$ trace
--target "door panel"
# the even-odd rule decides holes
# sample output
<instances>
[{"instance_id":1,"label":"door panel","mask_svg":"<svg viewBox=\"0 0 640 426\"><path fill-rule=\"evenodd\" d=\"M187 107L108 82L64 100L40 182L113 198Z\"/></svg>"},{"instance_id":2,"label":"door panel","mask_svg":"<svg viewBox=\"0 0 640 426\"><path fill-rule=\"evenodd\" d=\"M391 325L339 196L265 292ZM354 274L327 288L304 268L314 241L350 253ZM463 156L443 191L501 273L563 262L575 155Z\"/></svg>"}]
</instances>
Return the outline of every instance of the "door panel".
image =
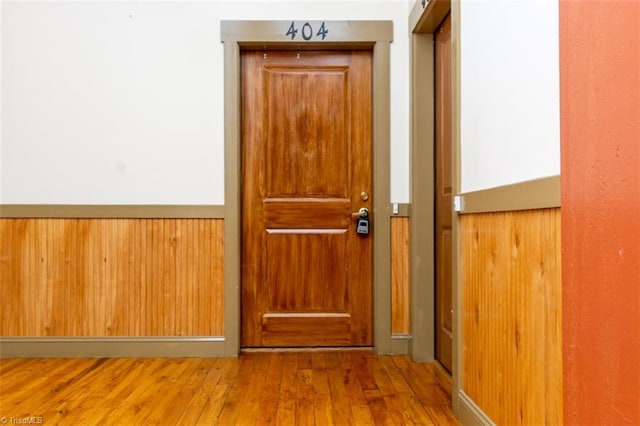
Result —
<instances>
[{"instance_id":1,"label":"door panel","mask_svg":"<svg viewBox=\"0 0 640 426\"><path fill-rule=\"evenodd\" d=\"M319 312L336 310L345 311L347 281L346 271L341 264L346 256L347 234L344 230L318 232L313 230L267 230L267 279L273 285L269 290L269 306L280 312ZM298 258L296 262L291 262L291 253L305 253L304 257Z\"/></svg>"},{"instance_id":2,"label":"door panel","mask_svg":"<svg viewBox=\"0 0 640 426\"><path fill-rule=\"evenodd\" d=\"M313 52L242 52L242 235L242 346L303 346L372 345L372 236L357 236L352 213L363 207L371 208L372 199L360 200L360 192L371 192L371 53L367 51Z\"/></svg>"},{"instance_id":3,"label":"door panel","mask_svg":"<svg viewBox=\"0 0 640 426\"><path fill-rule=\"evenodd\" d=\"M452 306L452 221L453 213L451 125L451 23L448 16L436 32L435 53L435 96L436 108L435 139L436 201L436 245L435 249L436 265L436 357L444 367L451 371L452 365Z\"/></svg>"},{"instance_id":4,"label":"door panel","mask_svg":"<svg viewBox=\"0 0 640 426\"><path fill-rule=\"evenodd\" d=\"M271 197L310 195L325 197L339 197L344 199L348 198L349 147L346 128L349 74L346 66L338 67L308 68L301 72L300 67L293 68L274 65L264 67L267 125L267 134L265 140L267 156L266 196ZM313 96L312 105L307 101Z\"/></svg>"}]
</instances>

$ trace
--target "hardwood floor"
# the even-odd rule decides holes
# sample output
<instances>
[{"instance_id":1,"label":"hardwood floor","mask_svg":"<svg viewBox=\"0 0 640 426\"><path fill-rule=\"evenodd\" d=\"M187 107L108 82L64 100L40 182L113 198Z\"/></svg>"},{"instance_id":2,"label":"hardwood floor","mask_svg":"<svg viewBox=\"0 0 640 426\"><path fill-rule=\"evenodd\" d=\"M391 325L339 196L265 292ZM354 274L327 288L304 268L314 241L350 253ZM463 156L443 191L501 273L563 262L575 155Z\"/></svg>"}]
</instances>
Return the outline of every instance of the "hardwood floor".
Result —
<instances>
[{"instance_id":1,"label":"hardwood floor","mask_svg":"<svg viewBox=\"0 0 640 426\"><path fill-rule=\"evenodd\" d=\"M132 358L86 359L0 359L0 422L13 425L27 417L34 424L115 425L146 424L181 425L406 425L443 425L458 424L450 408L451 381L438 365L412 363L408 356L377 356L370 351L350 351L286 352L248 352L237 358Z\"/></svg>"}]
</instances>

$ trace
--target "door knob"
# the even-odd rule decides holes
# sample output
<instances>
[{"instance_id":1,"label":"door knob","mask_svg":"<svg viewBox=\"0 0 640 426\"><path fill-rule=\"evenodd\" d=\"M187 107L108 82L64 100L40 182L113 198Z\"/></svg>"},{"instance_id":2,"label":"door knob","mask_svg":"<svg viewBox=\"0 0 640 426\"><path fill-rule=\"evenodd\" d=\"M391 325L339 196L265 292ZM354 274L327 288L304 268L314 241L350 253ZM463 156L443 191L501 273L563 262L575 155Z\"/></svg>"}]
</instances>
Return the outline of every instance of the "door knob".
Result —
<instances>
[{"instance_id":1,"label":"door knob","mask_svg":"<svg viewBox=\"0 0 640 426\"><path fill-rule=\"evenodd\" d=\"M363 236L365 236L369 234L370 221L369 216L369 210L364 207L357 212L352 214L352 216L357 218L356 223L356 234Z\"/></svg>"},{"instance_id":2,"label":"door knob","mask_svg":"<svg viewBox=\"0 0 640 426\"><path fill-rule=\"evenodd\" d=\"M352 213L352 217L356 217L360 218L362 217L366 217L369 215L369 211L368 208L364 207L361 207L358 212Z\"/></svg>"}]
</instances>

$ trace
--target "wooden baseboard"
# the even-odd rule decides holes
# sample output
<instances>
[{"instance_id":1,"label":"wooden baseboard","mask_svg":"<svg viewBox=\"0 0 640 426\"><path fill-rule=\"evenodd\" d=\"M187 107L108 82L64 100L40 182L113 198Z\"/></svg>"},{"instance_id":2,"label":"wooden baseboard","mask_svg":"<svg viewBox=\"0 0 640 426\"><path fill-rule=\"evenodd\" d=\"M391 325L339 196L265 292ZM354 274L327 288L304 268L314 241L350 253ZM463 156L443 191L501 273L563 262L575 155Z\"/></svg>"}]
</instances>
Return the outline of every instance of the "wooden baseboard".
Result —
<instances>
[{"instance_id":1,"label":"wooden baseboard","mask_svg":"<svg viewBox=\"0 0 640 426\"><path fill-rule=\"evenodd\" d=\"M472 399L461 390L458 393L458 411L457 416L463 426L495 426L495 423L476 405Z\"/></svg>"},{"instance_id":2,"label":"wooden baseboard","mask_svg":"<svg viewBox=\"0 0 640 426\"><path fill-rule=\"evenodd\" d=\"M410 354L410 349L411 335L391 335L391 351L393 355L406 355Z\"/></svg>"},{"instance_id":3,"label":"wooden baseboard","mask_svg":"<svg viewBox=\"0 0 640 426\"><path fill-rule=\"evenodd\" d=\"M75 338L57 337L31 338L5 337L0 338L0 358L52 358L59 357L64 358L97 357L208 357L237 356L237 352L228 351L224 337L124 337L120 338L98 337Z\"/></svg>"},{"instance_id":4,"label":"wooden baseboard","mask_svg":"<svg viewBox=\"0 0 640 426\"><path fill-rule=\"evenodd\" d=\"M212 337L61 337L0 337L0 358L73 358L96 357L233 357L238 356L238 351L230 350L224 337L220 336ZM391 339L393 355L409 355L410 335L394 335Z\"/></svg>"}]
</instances>

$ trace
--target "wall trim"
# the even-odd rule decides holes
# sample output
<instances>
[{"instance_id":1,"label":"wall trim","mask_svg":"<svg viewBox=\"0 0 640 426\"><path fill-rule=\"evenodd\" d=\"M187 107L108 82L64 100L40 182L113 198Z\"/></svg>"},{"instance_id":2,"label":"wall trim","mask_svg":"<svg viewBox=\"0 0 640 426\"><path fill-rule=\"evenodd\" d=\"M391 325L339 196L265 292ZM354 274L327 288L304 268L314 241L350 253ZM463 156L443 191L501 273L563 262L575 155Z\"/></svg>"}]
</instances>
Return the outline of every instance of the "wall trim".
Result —
<instances>
[{"instance_id":1,"label":"wall trim","mask_svg":"<svg viewBox=\"0 0 640 426\"><path fill-rule=\"evenodd\" d=\"M461 214L527 210L560 207L560 175L546 177L482 190L469 192L460 194L463 200Z\"/></svg>"},{"instance_id":2,"label":"wall trim","mask_svg":"<svg viewBox=\"0 0 640 426\"><path fill-rule=\"evenodd\" d=\"M475 403L472 399L461 390L458 393L458 418L463 426L495 426L495 424Z\"/></svg>"},{"instance_id":3,"label":"wall trim","mask_svg":"<svg viewBox=\"0 0 640 426\"><path fill-rule=\"evenodd\" d=\"M440 25L451 8L451 0L426 0L424 4L421 0L415 0L409 16L409 27L412 31L422 33L433 33Z\"/></svg>"},{"instance_id":4,"label":"wall trim","mask_svg":"<svg viewBox=\"0 0 640 426\"><path fill-rule=\"evenodd\" d=\"M195 218L217 219L224 218L224 206L216 205L79 205L63 204L59 205L53 204L0 204L0 218Z\"/></svg>"},{"instance_id":5,"label":"wall trim","mask_svg":"<svg viewBox=\"0 0 640 426\"><path fill-rule=\"evenodd\" d=\"M392 203L390 209L391 213L391 217L410 217L410 204L406 203ZM399 212L396 214L393 213L393 208L396 204Z\"/></svg>"},{"instance_id":6,"label":"wall trim","mask_svg":"<svg viewBox=\"0 0 640 426\"><path fill-rule=\"evenodd\" d=\"M65 358L78 357L208 357L237 356L237 354L230 354L225 351L224 337L216 336L210 337L199 336L201 337L0 337L0 358L52 358L61 357Z\"/></svg>"},{"instance_id":7,"label":"wall trim","mask_svg":"<svg viewBox=\"0 0 640 426\"><path fill-rule=\"evenodd\" d=\"M408 335L402 335L396 334L391 336L391 352L395 355L410 355L410 347L412 336L407 334Z\"/></svg>"},{"instance_id":8,"label":"wall trim","mask_svg":"<svg viewBox=\"0 0 640 426\"><path fill-rule=\"evenodd\" d=\"M225 205L83 205L21 204L0 204L0 218L97 218L183 218L224 219ZM390 217L410 217L410 205L406 203L391 203L389 210L391 212ZM398 214L393 214L393 204L398 204Z\"/></svg>"}]
</instances>

